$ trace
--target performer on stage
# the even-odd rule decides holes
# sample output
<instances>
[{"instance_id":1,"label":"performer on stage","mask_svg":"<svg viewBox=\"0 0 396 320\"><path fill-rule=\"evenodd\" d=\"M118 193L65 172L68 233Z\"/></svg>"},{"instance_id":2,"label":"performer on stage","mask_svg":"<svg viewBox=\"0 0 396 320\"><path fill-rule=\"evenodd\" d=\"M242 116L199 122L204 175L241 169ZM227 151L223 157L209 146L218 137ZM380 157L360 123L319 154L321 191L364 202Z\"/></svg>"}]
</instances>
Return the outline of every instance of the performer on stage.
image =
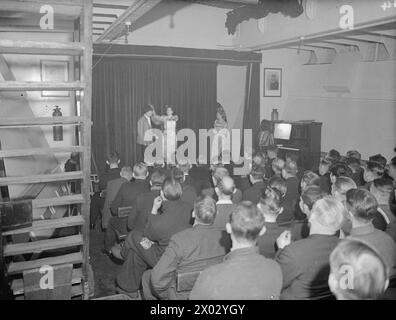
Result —
<instances>
[{"instance_id":1,"label":"performer on stage","mask_svg":"<svg viewBox=\"0 0 396 320\"><path fill-rule=\"evenodd\" d=\"M138 147L137 152L137 158L138 162L144 162L144 152L147 146L153 142L150 141L144 141L145 134L148 130L152 128L152 123L159 125L162 121L158 119L159 117L155 114L155 110L153 105L150 104L145 107L143 111L144 113L142 117L138 120L137 125L137 143Z\"/></svg>"},{"instance_id":2,"label":"performer on stage","mask_svg":"<svg viewBox=\"0 0 396 320\"><path fill-rule=\"evenodd\" d=\"M163 143L164 157L164 161L168 163L175 163L174 155L176 150L177 145L176 130L176 123L178 120L178 116L173 114L173 110L171 106L166 106L166 115L162 116L158 116L158 120L162 121L164 129L163 134Z\"/></svg>"},{"instance_id":3,"label":"performer on stage","mask_svg":"<svg viewBox=\"0 0 396 320\"><path fill-rule=\"evenodd\" d=\"M211 152L211 159L210 157L211 162L218 162L219 156L221 156L223 147L223 143L228 140L230 142L230 132L228 127L227 118L224 108L218 103L216 119L214 123L214 128L215 134L213 140ZM230 151L230 145L224 145L224 149Z\"/></svg>"}]
</instances>

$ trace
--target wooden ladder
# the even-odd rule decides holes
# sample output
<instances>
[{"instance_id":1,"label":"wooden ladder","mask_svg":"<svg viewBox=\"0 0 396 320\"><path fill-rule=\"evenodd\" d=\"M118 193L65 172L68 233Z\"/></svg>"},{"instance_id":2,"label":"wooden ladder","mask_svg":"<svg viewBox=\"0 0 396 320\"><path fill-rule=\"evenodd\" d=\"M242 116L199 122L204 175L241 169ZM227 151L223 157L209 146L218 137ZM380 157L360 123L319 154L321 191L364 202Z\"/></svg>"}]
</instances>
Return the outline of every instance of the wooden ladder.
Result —
<instances>
[{"instance_id":1,"label":"wooden ladder","mask_svg":"<svg viewBox=\"0 0 396 320\"><path fill-rule=\"evenodd\" d=\"M65 117L7 118L0 118L0 128L21 128L60 125L73 125L79 128L80 137L79 145L59 148L41 148L0 150L0 158L21 157L39 155L46 155L67 152L80 152L81 171L23 176L0 177L0 186L20 185L78 180L82 183L81 194L77 194L44 199L34 199L32 203L33 209L51 206L79 205L79 215L55 219L33 221L32 226L27 228L3 232L2 237L12 236L25 233L32 233L42 230L63 228L73 226L79 227L79 234L70 236L20 243L6 243L3 247L3 254L5 258L14 257L25 254L43 252L56 249L76 248L77 252L26 261L10 262L7 267L7 275L20 275L44 266L73 265L72 280L72 296L81 295L87 300L89 294L88 281L89 259L89 221L91 154L91 123L92 67L92 0L17 0L15 5L28 7L34 4L47 5L77 6L81 8L78 19L79 42L43 42L0 39L0 54L62 55L78 57L80 61L80 81L58 82L0 81L0 91L14 91L18 92L50 90L61 91L81 91L81 113L75 116ZM24 288L23 279L14 279L11 285L14 294L18 295L23 294Z\"/></svg>"}]
</instances>

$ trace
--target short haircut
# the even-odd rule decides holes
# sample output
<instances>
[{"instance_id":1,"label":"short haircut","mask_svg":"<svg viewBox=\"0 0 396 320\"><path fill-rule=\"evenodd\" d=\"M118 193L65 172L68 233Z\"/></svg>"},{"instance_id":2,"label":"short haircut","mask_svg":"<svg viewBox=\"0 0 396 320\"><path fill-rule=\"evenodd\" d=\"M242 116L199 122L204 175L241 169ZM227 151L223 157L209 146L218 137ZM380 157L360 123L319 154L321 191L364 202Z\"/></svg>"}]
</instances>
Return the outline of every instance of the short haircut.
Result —
<instances>
[{"instance_id":1,"label":"short haircut","mask_svg":"<svg viewBox=\"0 0 396 320\"><path fill-rule=\"evenodd\" d=\"M348 177L346 177L340 176L342 177L337 177L333 185L336 189L341 195L345 195L348 190L357 188L357 186L354 180Z\"/></svg>"},{"instance_id":2,"label":"short haircut","mask_svg":"<svg viewBox=\"0 0 396 320\"><path fill-rule=\"evenodd\" d=\"M252 158L252 167L260 167L265 166L266 161L266 157L263 156L262 153L255 153Z\"/></svg>"},{"instance_id":3,"label":"short haircut","mask_svg":"<svg viewBox=\"0 0 396 320\"><path fill-rule=\"evenodd\" d=\"M249 201L242 201L232 212L230 218L230 222L233 235L238 239L242 239L246 240L250 242L254 242L258 239L259 234L263 227L265 222L264 217L257 209L256 205Z\"/></svg>"},{"instance_id":4,"label":"short haircut","mask_svg":"<svg viewBox=\"0 0 396 320\"><path fill-rule=\"evenodd\" d=\"M119 155L117 151L113 151L111 152L110 152L107 158L108 162L111 163L117 163L120 159Z\"/></svg>"},{"instance_id":5,"label":"short haircut","mask_svg":"<svg viewBox=\"0 0 396 320\"><path fill-rule=\"evenodd\" d=\"M270 131L271 129L271 121L265 119L264 118L261 122L260 126L262 131Z\"/></svg>"},{"instance_id":6,"label":"short haircut","mask_svg":"<svg viewBox=\"0 0 396 320\"><path fill-rule=\"evenodd\" d=\"M298 167L296 162L294 161L287 161L283 169L284 170L288 173L292 175L296 175L298 171Z\"/></svg>"},{"instance_id":7,"label":"short haircut","mask_svg":"<svg viewBox=\"0 0 396 320\"><path fill-rule=\"evenodd\" d=\"M350 157L346 159L346 164L350 166L351 168L351 165L360 166L361 166L361 161L359 159L352 157Z\"/></svg>"},{"instance_id":8,"label":"short haircut","mask_svg":"<svg viewBox=\"0 0 396 320\"><path fill-rule=\"evenodd\" d=\"M386 166L387 162L386 158L380 154L377 154L369 157L369 162L375 162L383 166L384 167Z\"/></svg>"},{"instance_id":9,"label":"short haircut","mask_svg":"<svg viewBox=\"0 0 396 320\"><path fill-rule=\"evenodd\" d=\"M320 163L320 165L325 166L326 166L330 167L332 163L332 162L327 159L321 159Z\"/></svg>"},{"instance_id":10,"label":"short haircut","mask_svg":"<svg viewBox=\"0 0 396 320\"><path fill-rule=\"evenodd\" d=\"M183 171L179 168L178 167L174 167L173 169L172 167L171 173L174 179L178 181L179 183L183 183L184 181L184 175Z\"/></svg>"},{"instance_id":11,"label":"short haircut","mask_svg":"<svg viewBox=\"0 0 396 320\"><path fill-rule=\"evenodd\" d=\"M389 178L385 177L383 177L381 178L375 179L372 184L373 187L381 194L390 196L392 192L394 189L393 180Z\"/></svg>"},{"instance_id":12,"label":"short haircut","mask_svg":"<svg viewBox=\"0 0 396 320\"><path fill-rule=\"evenodd\" d=\"M347 158L352 158L356 159L360 161L361 159L361 154L356 150L349 150L346 155Z\"/></svg>"},{"instance_id":13,"label":"short haircut","mask_svg":"<svg viewBox=\"0 0 396 320\"><path fill-rule=\"evenodd\" d=\"M211 225L214 221L216 217L217 209L215 200L209 196L202 195L195 201L194 206L195 218L200 222L204 224Z\"/></svg>"},{"instance_id":14,"label":"short haircut","mask_svg":"<svg viewBox=\"0 0 396 320\"><path fill-rule=\"evenodd\" d=\"M378 204L376 199L370 192L365 189L350 189L346 194L346 203L348 208L355 218L359 220L365 221L371 221L377 211Z\"/></svg>"},{"instance_id":15,"label":"short haircut","mask_svg":"<svg viewBox=\"0 0 396 320\"><path fill-rule=\"evenodd\" d=\"M346 163L341 162L337 162L333 164L332 164L329 170L332 176L333 175L334 177L347 176L345 177L350 177L352 176L352 172L351 170Z\"/></svg>"},{"instance_id":16,"label":"short haircut","mask_svg":"<svg viewBox=\"0 0 396 320\"><path fill-rule=\"evenodd\" d=\"M148 170L147 166L143 163L138 163L140 164L136 164L133 168L133 172L135 177L140 177L142 178L147 176Z\"/></svg>"},{"instance_id":17,"label":"short haircut","mask_svg":"<svg viewBox=\"0 0 396 320\"><path fill-rule=\"evenodd\" d=\"M291 161L295 161L297 163L299 159L299 158L298 154L292 153L287 153L285 159L286 157L286 162Z\"/></svg>"},{"instance_id":18,"label":"short haircut","mask_svg":"<svg viewBox=\"0 0 396 320\"><path fill-rule=\"evenodd\" d=\"M317 200L313 206L311 212L311 220L315 220L322 226L334 232L334 233L339 230L343 221L345 209L343 204L338 200L331 196L326 196L321 199Z\"/></svg>"},{"instance_id":19,"label":"short haircut","mask_svg":"<svg viewBox=\"0 0 396 320\"><path fill-rule=\"evenodd\" d=\"M234 193L235 189L235 186L234 181L231 177L227 176L223 176L218 183L217 187L218 187L221 193L225 195L230 196Z\"/></svg>"},{"instance_id":20,"label":"short haircut","mask_svg":"<svg viewBox=\"0 0 396 320\"><path fill-rule=\"evenodd\" d=\"M216 182L216 186L224 176L229 176L229 174L228 170L224 167L220 166L216 166L214 170L213 171L213 176Z\"/></svg>"},{"instance_id":21,"label":"short haircut","mask_svg":"<svg viewBox=\"0 0 396 320\"><path fill-rule=\"evenodd\" d=\"M260 203L264 210L268 213L273 214L277 214L281 208L282 196L282 194L277 189L273 189L269 187L267 187L263 192L260 199Z\"/></svg>"},{"instance_id":22,"label":"short haircut","mask_svg":"<svg viewBox=\"0 0 396 320\"><path fill-rule=\"evenodd\" d=\"M146 105L143 109L143 114L148 113L146 112L152 111L154 110L153 106L150 104Z\"/></svg>"},{"instance_id":23,"label":"short haircut","mask_svg":"<svg viewBox=\"0 0 396 320\"><path fill-rule=\"evenodd\" d=\"M265 172L265 168L263 167L254 167L256 168L252 168L252 170L250 174L255 180L259 180L264 178Z\"/></svg>"},{"instance_id":24,"label":"short haircut","mask_svg":"<svg viewBox=\"0 0 396 320\"><path fill-rule=\"evenodd\" d=\"M339 243L330 255L330 265L331 271L330 276L333 277L337 284L343 283L343 279L348 276L348 284L343 287L338 285L334 293L340 296L344 299L351 300L366 300L377 299L384 293L387 280L388 280L388 273L386 265L377 251L361 240L346 239L339 242ZM349 280L352 280L350 284Z\"/></svg>"},{"instance_id":25,"label":"short haircut","mask_svg":"<svg viewBox=\"0 0 396 320\"><path fill-rule=\"evenodd\" d=\"M164 195L167 200L174 201L179 200L182 194L182 188L180 183L173 178L171 177L167 177L169 178L166 178L163 184L162 188Z\"/></svg>"},{"instance_id":26,"label":"short haircut","mask_svg":"<svg viewBox=\"0 0 396 320\"><path fill-rule=\"evenodd\" d=\"M384 175L385 171L385 166L378 162L373 161L369 161L367 164L366 169L370 171L378 177L382 177Z\"/></svg>"},{"instance_id":27,"label":"short haircut","mask_svg":"<svg viewBox=\"0 0 396 320\"><path fill-rule=\"evenodd\" d=\"M301 198L303 202L309 209L310 210L312 210L313 206L316 202L317 201L321 199L326 195L324 191L318 186L314 185L315 186L310 186L305 189L301 194Z\"/></svg>"},{"instance_id":28,"label":"short haircut","mask_svg":"<svg viewBox=\"0 0 396 320\"><path fill-rule=\"evenodd\" d=\"M340 153L336 150L334 149L332 149L328 152L327 157L332 161L339 161L341 157Z\"/></svg>"},{"instance_id":29,"label":"short haircut","mask_svg":"<svg viewBox=\"0 0 396 320\"><path fill-rule=\"evenodd\" d=\"M285 181L281 178L277 176L273 176L268 180L267 185L273 189L275 189L279 191L282 196L282 198L283 200L287 192L287 186Z\"/></svg>"},{"instance_id":30,"label":"short haircut","mask_svg":"<svg viewBox=\"0 0 396 320\"><path fill-rule=\"evenodd\" d=\"M121 173L122 174L130 175L132 178L132 168L129 166L124 166L123 168L122 166Z\"/></svg>"},{"instance_id":31,"label":"short haircut","mask_svg":"<svg viewBox=\"0 0 396 320\"><path fill-rule=\"evenodd\" d=\"M158 187L162 186L165 180L166 176L166 174L164 170L157 168L159 169L154 169L151 175L150 179L152 186L154 186Z\"/></svg>"},{"instance_id":32,"label":"short haircut","mask_svg":"<svg viewBox=\"0 0 396 320\"><path fill-rule=\"evenodd\" d=\"M319 175L318 175L312 171L308 170L309 171L305 171L302 177L301 181L304 182L304 183L306 187L314 185L319 186L321 181Z\"/></svg>"},{"instance_id":33,"label":"short haircut","mask_svg":"<svg viewBox=\"0 0 396 320\"><path fill-rule=\"evenodd\" d=\"M275 158L272 163L272 170L276 173L281 173L281 172L285 165L285 161L283 159L279 158Z\"/></svg>"}]
</instances>

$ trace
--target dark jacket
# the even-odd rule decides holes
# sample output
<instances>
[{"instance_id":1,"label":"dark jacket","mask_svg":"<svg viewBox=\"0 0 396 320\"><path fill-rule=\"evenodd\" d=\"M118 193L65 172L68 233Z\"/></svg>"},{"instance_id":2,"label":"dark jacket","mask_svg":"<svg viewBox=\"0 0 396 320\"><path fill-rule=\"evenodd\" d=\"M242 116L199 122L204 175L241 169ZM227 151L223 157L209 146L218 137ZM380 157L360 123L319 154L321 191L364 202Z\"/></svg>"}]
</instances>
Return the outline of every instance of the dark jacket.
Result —
<instances>
[{"instance_id":1,"label":"dark jacket","mask_svg":"<svg viewBox=\"0 0 396 320\"><path fill-rule=\"evenodd\" d=\"M183 230L191 226L190 223L191 220L192 206L189 204L180 200L175 201L163 201L161 208L161 213L154 215L150 214L144 233L145 237L154 242L158 243L159 246L166 247L170 239L174 234Z\"/></svg>"},{"instance_id":2,"label":"dark jacket","mask_svg":"<svg viewBox=\"0 0 396 320\"><path fill-rule=\"evenodd\" d=\"M266 183L264 181L260 181L255 183L254 184L243 192L242 200L245 201L250 201L256 204L258 203L262 194L263 190L265 190L266 187Z\"/></svg>"},{"instance_id":3,"label":"dark jacket","mask_svg":"<svg viewBox=\"0 0 396 320\"><path fill-rule=\"evenodd\" d=\"M375 228L372 224L368 224L368 225L356 228L352 228L349 238L356 239L363 241L373 248L378 251L378 252L389 269L389 276L391 277L396 275L396 244L392 238L386 233L382 231Z\"/></svg>"},{"instance_id":4,"label":"dark jacket","mask_svg":"<svg viewBox=\"0 0 396 320\"><path fill-rule=\"evenodd\" d=\"M122 185L116 196L116 197L110 206L111 212L117 216L118 208L122 207L126 207L135 205L135 201L138 196L143 193L149 191L149 183L145 180L133 180L129 182Z\"/></svg>"},{"instance_id":5,"label":"dark jacket","mask_svg":"<svg viewBox=\"0 0 396 320\"><path fill-rule=\"evenodd\" d=\"M143 232L147 222L148 217L151 215L151 211L153 206L154 199L159 196L161 190L151 190L140 195L136 198L136 202L132 209L131 213L128 218L128 229L130 230L139 231Z\"/></svg>"},{"instance_id":6,"label":"dark jacket","mask_svg":"<svg viewBox=\"0 0 396 320\"><path fill-rule=\"evenodd\" d=\"M190 295L190 300L258 300L279 299L282 283L282 273L278 264L274 260L267 259L259 254L257 246L249 248L239 249L230 252L225 256L224 262L210 267L201 273L196 282Z\"/></svg>"},{"instance_id":7,"label":"dark jacket","mask_svg":"<svg viewBox=\"0 0 396 320\"><path fill-rule=\"evenodd\" d=\"M222 231L212 226L204 225L196 225L180 232L172 236L168 246L159 261L153 269L151 273L151 284L155 295L162 299L188 299L190 291L178 292L176 286L176 275L184 273L200 271L214 264L221 263L226 252L226 248L221 245Z\"/></svg>"},{"instance_id":8,"label":"dark jacket","mask_svg":"<svg viewBox=\"0 0 396 320\"><path fill-rule=\"evenodd\" d=\"M120 169L118 168L112 168L99 175L99 188L101 191L106 189L107 185L108 182L115 179L120 178Z\"/></svg>"},{"instance_id":9,"label":"dark jacket","mask_svg":"<svg viewBox=\"0 0 396 320\"><path fill-rule=\"evenodd\" d=\"M325 235L313 234L307 238L294 242L277 252L276 257L276 261L280 264L283 275L283 289L281 299L290 300L317 299L328 298L332 296L328 284L328 280L330 268L329 263L329 256L340 240L334 235Z\"/></svg>"},{"instance_id":10,"label":"dark jacket","mask_svg":"<svg viewBox=\"0 0 396 320\"><path fill-rule=\"evenodd\" d=\"M284 210L281 215L278 216L277 222L280 223L289 221L294 220L294 211L297 203L300 196L298 191L299 187L299 182L297 178L298 177L291 177L287 179L286 180L287 191L285 197L285 198L282 204L284 208Z\"/></svg>"},{"instance_id":11,"label":"dark jacket","mask_svg":"<svg viewBox=\"0 0 396 320\"><path fill-rule=\"evenodd\" d=\"M233 203L223 203L219 201L216 205L217 209L217 212L215 220L213 224L213 226L218 228L224 230L227 223L230 222L230 218L231 212L235 209L237 205Z\"/></svg>"}]
</instances>

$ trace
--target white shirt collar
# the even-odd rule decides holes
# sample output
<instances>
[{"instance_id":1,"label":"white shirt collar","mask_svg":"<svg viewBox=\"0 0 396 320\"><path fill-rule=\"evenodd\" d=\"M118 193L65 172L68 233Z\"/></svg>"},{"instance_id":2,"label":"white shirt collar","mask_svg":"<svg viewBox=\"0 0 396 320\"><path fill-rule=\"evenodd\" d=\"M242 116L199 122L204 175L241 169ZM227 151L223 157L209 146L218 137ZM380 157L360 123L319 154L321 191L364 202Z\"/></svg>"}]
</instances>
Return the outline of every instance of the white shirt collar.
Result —
<instances>
[{"instance_id":1,"label":"white shirt collar","mask_svg":"<svg viewBox=\"0 0 396 320\"><path fill-rule=\"evenodd\" d=\"M233 204L232 200L228 199L219 199L216 204L218 205L221 204Z\"/></svg>"}]
</instances>

